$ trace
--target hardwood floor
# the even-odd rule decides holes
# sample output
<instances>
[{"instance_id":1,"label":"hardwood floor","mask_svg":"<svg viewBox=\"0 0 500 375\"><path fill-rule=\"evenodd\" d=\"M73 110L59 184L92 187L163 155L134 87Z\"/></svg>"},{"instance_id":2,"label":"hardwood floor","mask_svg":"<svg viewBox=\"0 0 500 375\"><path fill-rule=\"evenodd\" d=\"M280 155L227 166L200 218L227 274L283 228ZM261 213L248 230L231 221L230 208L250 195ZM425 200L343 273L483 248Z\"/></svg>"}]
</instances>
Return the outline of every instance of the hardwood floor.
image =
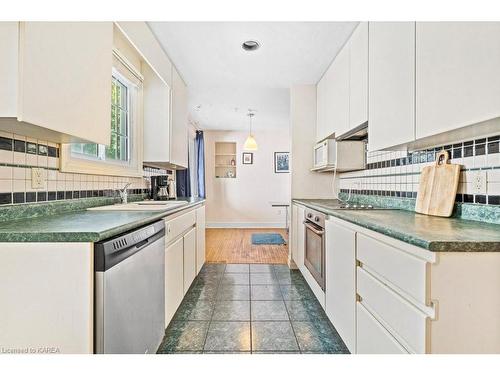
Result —
<instances>
[{"instance_id":1,"label":"hardwood floor","mask_svg":"<svg viewBox=\"0 0 500 375\"><path fill-rule=\"evenodd\" d=\"M288 238L285 229L276 228L256 229L247 228L243 229L216 229L212 228L206 230L206 261L212 263L263 263L286 264L288 257L288 244L282 245L251 245L251 233L280 233L288 243Z\"/></svg>"}]
</instances>

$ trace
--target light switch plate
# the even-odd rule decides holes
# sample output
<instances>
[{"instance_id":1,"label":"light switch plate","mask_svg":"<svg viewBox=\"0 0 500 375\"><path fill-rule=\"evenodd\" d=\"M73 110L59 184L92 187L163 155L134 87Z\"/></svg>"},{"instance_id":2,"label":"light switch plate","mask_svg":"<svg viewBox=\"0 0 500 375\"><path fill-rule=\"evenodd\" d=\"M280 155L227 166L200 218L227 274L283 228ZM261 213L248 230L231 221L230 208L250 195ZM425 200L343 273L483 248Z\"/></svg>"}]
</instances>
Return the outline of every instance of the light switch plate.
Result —
<instances>
[{"instance_id":1,"label":"light switch plate","mask_svg":"<svg viewBox=\"0 0 500 375\"><path fill-rule=\"evenodd\" d=\"M45 171L41 168L32 168L31 171L31 181L32 189L44 189L45 187L45 180L43 177L43 171Z\"/></svg>"}]
</instances>

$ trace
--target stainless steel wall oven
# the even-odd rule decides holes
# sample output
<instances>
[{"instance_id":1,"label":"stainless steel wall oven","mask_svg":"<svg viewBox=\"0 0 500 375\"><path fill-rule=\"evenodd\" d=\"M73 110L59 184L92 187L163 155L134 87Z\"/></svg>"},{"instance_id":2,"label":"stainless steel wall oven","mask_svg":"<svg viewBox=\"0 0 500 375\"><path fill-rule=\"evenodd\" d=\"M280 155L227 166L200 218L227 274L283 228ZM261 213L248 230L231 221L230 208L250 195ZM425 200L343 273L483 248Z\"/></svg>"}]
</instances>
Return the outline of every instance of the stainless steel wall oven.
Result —
<instances>
[{"instance_id":1,"label":"stainless steel wall oven","mask_svg":"<svg viewBox=\"0 0 500 375\"><path fill-rule=\"evenodd\" d=\"M304 264L321 288L323 291L325 288L325 223L326 216L323 214L314 210L306 209L305 212L304 222L305 232L305 249Z\"/></svg>"}]
</instances>

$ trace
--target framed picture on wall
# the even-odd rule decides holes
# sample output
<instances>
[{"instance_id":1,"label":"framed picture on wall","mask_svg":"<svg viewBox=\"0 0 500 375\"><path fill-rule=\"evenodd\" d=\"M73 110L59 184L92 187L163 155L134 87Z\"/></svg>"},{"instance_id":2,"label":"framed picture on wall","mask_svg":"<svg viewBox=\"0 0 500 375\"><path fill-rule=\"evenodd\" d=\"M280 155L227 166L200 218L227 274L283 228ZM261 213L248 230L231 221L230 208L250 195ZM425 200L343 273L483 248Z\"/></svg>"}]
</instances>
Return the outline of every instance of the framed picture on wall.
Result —
<instances>
[{"instance_id":1,"label":"framed picture on wall","mask_svg":"<svg viewBox=\"0 0 500 375\"><path fill-rule=\"evenodd\" d=\"M277 173L288 173L290 172L289 165L289 152L275 152L274 155L274 172Z\"/></svg>"},{"instance_id":2,"label":"framed picture on wall","mask_svg":"<svg viewBox=\"0 0 500 375\"><path fill-rule=\"evenodd\" d=\"M242 155L242 164L253 164L253 153L245 152Z\"/></svg>"}]
</instances>

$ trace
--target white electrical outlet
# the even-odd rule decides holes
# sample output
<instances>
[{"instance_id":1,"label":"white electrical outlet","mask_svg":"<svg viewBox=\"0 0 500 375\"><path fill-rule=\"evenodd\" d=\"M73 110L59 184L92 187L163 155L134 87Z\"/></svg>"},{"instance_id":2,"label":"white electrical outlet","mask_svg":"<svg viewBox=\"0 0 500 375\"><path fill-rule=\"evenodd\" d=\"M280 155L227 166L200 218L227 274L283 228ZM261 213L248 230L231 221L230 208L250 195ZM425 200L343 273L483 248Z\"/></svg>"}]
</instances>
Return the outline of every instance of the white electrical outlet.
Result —
<instances>
[{"instance_id":1,"label":"white electrical outlet","mask_svg":"<svg viewBox=\"0 0 500 375\"><path fill-rule=\"evenodd\" d=\"M487 176L486 171L478 171L473 175L472 182L472 189L475 195L476 194L486 194Z\"/></svg>"},{"instance_id":2,"label":"white electrical outlet","mask_svg":"<svg viewBox=\"0 0 500 375\"><path fill-rule=\"evenodd\" d=\"M45 179L43 178L43 174L44 170L41 168L32 168L31 171L31 180L32 184L31 184L33 189L44 189L45 187Z\"/></svg>"}]
</instances>

